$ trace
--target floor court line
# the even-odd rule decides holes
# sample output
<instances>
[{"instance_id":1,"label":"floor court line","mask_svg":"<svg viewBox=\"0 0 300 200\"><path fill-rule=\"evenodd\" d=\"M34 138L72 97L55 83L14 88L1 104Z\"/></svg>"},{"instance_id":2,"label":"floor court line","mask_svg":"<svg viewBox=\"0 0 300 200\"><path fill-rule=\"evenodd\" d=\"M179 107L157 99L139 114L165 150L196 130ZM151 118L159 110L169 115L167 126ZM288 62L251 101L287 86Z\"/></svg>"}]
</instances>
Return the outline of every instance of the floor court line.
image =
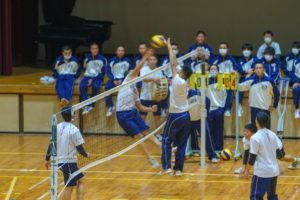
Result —
<instances>
[{"instance_id":1,"label":"floor court line","mask_svg":"<svg viewBox=\"0 0 300 200\"><path fill-rule=\"evenodd\" d=\"M147 175L156 175L159 173L157 172L138 172L130 171L132 172L116 171L86 171L83 173L91 173L110 174L128 174ZM204 173L183 173L183 175L194 176L223 176L238 177L238 174L228 173L227 175L226 173L222 174ZM0 173L2 171L21 172L50 172L50 170L46 170L30 169L0 169ZM299 176L295 176L281 175L280 178L300 178L300 174Z\"/></svg>"},{"instance_id":2,"label":"floor court line","mask_svg":"<svg viewBox=\"0 0 300 200\"><path fill-rule=\"evenodd\" d=\"M16 183L17 179L17 178L18 177L14 176L8 191L4 200L10 200L10 197L12 193Z\"/></svg>"},{"instance_id":3,"label":"floor court line","mask_svg":"<svg viewBox=\"0 0 300 200\"><path fill-rule=\"evenodd\" d=\"M209 183L235 183L250 184L251 180L252 179L250 179L243 181L231 181L219 180L221 181L215 180L206 180L186 179L180 179L176 178L172 179L154 179L148 178L150 179L144 178L127 178L107 177L93 177L95 178L90 177L86 177L87 180L106 180L125 181L144 181L163 182L186 182L186 183L190 182ZM9 178L14 177L32 179L43 179L48 177L42 176L0 176L0 177L5 178ZM279 182L276 184L283 185L300 185L300 182L289 183L285 182ZM62 177L58 178L61 179L62 179ZM169 176L165 176L166 178Z\"/></svg>"}]
</instances>

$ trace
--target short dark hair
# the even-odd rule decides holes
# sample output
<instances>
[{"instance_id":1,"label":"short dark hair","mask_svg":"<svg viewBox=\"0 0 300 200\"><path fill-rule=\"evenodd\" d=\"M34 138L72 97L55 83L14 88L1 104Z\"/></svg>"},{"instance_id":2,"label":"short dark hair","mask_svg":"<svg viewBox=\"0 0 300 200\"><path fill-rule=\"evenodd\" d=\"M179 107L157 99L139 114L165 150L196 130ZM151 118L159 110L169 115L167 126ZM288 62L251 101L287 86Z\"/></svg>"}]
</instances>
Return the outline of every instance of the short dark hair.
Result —
<instances>
[{"instance_id":1,"label":"short dark hair","mask_svg":"<svg viewBox=\"0 0 300 200\"><path fill-rule=\"evenodd\" d=\"M69 122L71 122L73 114L72 113L72 106L69 105L65 107L61 110L61 114L64 120L64 121Z\"/></svg>"},{"instance_id":2,"label":"short dark hair","mask_svg":"<svg viewBox=\"0 0 300 200\"><path fill-rule=\"evenodd\" d=\"M198 34L203 34L205 37L206 35L205 31L201 30L200 30L196 32L196 36L200 35Z\"/></svg>"},{"instance_id":3,"label":"short dark hair","mask_svg":"<svg viewBox=\"0 0 300 200\"><path fill-rule=\"evenodd\" d=\"M182 71L184 75L184 79L187 80L189 77L190 79L190 75L191 76L193 72L189 65L185 65L182 67Z\"/></svg>"},{"instance_id":4,"label":"short dark hair","mask_svg":"<svg viewBox=\"0 0 300 200\"><path fill-rule=\"evenodd\" d=\"M265 67L264 63L260 62L256 62L258 63L255 63L254 67L255 69L255 66L259 64L263 66L264 69Z\"/></svg>"},{"instance_id":5,"label":"short dark hair","mask_svg":"<svg viewBox=\"0 0 300 200\"><path fill-rule=\"evenodd\" d=\"M270 34L273 38L274 34L271 30L268 30L264 31L263 35Z\"/></svg>"},{"instance_id":6,"label":"short dark hair","mask_svg":"<svg viewBox=\"0 0 300 200\"><path fill-rule=\"evenodd\" d=\"M178 43L171 43L171 46L174 46L172 45L179 47Z\"/></svg>"},{"instance_id":7,"label":"short dark hair","mask_svg":"<svg viewBox=\"0 0 300 200\"><path fill-rule=\"evenodd\" d=\"M264 52L264 54L268 54L275 55L275 49L272 47L267 47Z\"/></svg>"},{"instance_id":8,"label":"short dark hair","mask_svg":"<svg viewBox=\"0 0 300 200\"><path fill-rule=\"evenodd\" d=\"M147 43L145 42L140 42L138 45L138 47L142 45L145 45L147 48Z\"/></svg>"},{"instance_id":9,"label":"short dark hair","mask_svg":"<svg viewBox=\"0 0 300 200\"><path fill-rule=\"evenodd\" d=\"M243 127L253 133L257 132L257 127L253 124L251 123L246 125Z\"/></svg>"},{"instance_id":10,"label":"short dark hair","mask_svg":"<svg viewBox=\"0 0 300 200\"><path fill-rule=\"evenodd\" d=\"M64 45L61 50L64 51L66 51L71 50L72 52L72 48L68 45Z\"/></svg>"},{"instance_id":11,"label":"short dark hair","mask_svg":"<svg viewBox=\"0 0 300 200\"><path fill-rule=\"evenodd\" d=\"M300 46L300 42L296 41L293 42L291 47L294 48L294 47L299 48Z\"/></svg>"},{"instance_id":12,"label":"short dark hair","mask_svg":"<svg viewBox=\"0 0 300 200\"><path fill-rule=\"evenodd\" d=\"M253 45L248 43L246 43L242 45L242 50L249 49L253 51Z\"/></svg>"},{"instance_id":13,"label":"short dark hair","mask_svg":"<svg viewBox=\"0 0 300 200\"><path fill-rule=\"evenodd\" d=\"M267 127L269 125L270 121L270 116L266 113L262 111L261 111L257 113L256 119L258 123L261 127Z\"/></svg>"},{"instance_id":14,"label":"short dark hair","mask_svg":"<svg viewBox=\"0 0 300 200\"><path fill-rule=\"evenodd\" d=\"M229 44L228 43L223 41L223 42L220 43L220 45L226 45L227 47L228 48L229 48Z\"/></svg>"}]
</instances>

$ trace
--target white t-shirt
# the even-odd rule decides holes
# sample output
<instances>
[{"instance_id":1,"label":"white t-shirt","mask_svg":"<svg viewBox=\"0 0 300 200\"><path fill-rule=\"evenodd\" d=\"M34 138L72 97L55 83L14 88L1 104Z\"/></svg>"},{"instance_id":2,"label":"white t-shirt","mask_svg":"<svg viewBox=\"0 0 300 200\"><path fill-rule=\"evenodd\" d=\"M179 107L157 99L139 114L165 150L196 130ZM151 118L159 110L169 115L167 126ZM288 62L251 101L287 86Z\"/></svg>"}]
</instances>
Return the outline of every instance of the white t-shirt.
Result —
<instances>
[{"instance_id":1,"label":"white t-shirt","mask_svg":"<svg viewBox=\"0 0 300 200\"><path fill-rule=\"evenodd\" d=\"M254 166L254 175L261 177L268 178L275 177L279 175L279 166L277 161L276 152L277 149L282 149L283 146L277 135L270 130L265 128L266 129L261 129L259 130L251 137L250 142L250 153L257 155L256 160Z\"/></svg>"},{"instance_id":2,"label":"white t-shirt","mask_svg":"<svg viewBox=\"0 0 300 200\"><path fill-rule=\"evenodd\" d=\"M157 84L153 82L144 82L143 80L141 90L140 99L145 100L152 100L152 92L151 90L153 86L153 84ZM140 74L140 76L142 76L152 71L152 70L149 66L145 66L141 69ZM148 78L163 78L164 75L163 75L162 71L159 71L147 77Z\"/></svg>"},{"instance_id":3,"label":"white t-shirt","mask_svg":"<svg viewBox=\"0 0 300 200\"><path fill-rule=\"evenodd\" d=\"M80 145L84 143L84 140L81 134L79 129L76 126L69 122L62 122L57 125L57 151L58 163L75 163L77 162L77 158L76 153L77 153L76 146Z\"/></svg>"},{"instance_id":4,"label":"white t-shirt","mask_svg":"<svg viewBox=\"0 0 300 200\"><path fill-rule=\"evenodd\" d=\"M172 113L180 113L188 111L189 106L188 101L188 87L186 82L184 79L180 78L178 74L172 79L172 83L169 89L170 89L170 105L169 112Z\"/></svg>"},{"instance_id":5,"label":"white t-shirt","mask_svg":"<svg viewBox=\"0 0 300 200\"><path fill-rule=\"evenodd\" d=\"M243 140L243 146L245 151L250 149L250 140L249 140L244 137L243 138L242 142Z\"/></svg>"},{"instance_id":6,"label":"white t-shirt","mask_svg":"<svg viewBox=\"0 0 300 200\"><path fill-rule=\"evenodd\" d=\"M119 90L117 98L116 109L117 113L119 111L129 111L133 109L135 109L135 102L139 100L138 96L138 92L136 87L135 84L133 84L131 85L126 87ZM126 83L132 79L129 75L131 74L129 74L125 79L122 84L122 85Z\"/></svg>"},{"instance_id":7,"label":"white t-shirt","mask_svg":"<svg viewBox=\"0 0 300 200\"><path fill-rule=\"evenodd\" d=\"M259 48L257 52L257 57L260 59L262 59L264 55L264 52L267 47L268 47L265 43L263 44L259 47ZM281 55L281 51L280 46L277 42L273 42L269 45L274 48L275 52L275 55Z\"/></svg>"}]
</instances>

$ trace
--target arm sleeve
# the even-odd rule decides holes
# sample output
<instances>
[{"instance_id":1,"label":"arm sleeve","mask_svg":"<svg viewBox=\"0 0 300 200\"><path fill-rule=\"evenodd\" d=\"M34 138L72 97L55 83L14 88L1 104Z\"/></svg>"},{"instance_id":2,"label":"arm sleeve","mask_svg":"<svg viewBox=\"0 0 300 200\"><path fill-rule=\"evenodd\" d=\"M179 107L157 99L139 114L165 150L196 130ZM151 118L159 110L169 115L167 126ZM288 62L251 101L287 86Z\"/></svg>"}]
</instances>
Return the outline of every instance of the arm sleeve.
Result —
<instances>
[{"instance_id":1,"label":"arm sleeve","mask_svg":"<svg viewBox=\"0 0 300 200\"><path fill-rule=\"evenodd\" d=\"M288 75L287 66L287 60L286 62L287 57L286 57L282 60L281 65L282 66L280 66L282 70L284 73L284 74Z\"/></svg>"},{"instance_id":2,"label":"arm sleeve","mask_svg":"<svg viewBox=\"0 0 300 200\"><path fill-rule=\"evenodd\" d=\"M276 155L277 159L281 159L282 158L285 156L285 152L283 146L281 149L277 149L276 151Z\"/></svg>"},{"instance_id":3,"label":"arm sleeve","mask_svg":"<svg viewBox=\"0 0 300 200\"><path fill-rule=\"evenodd\" d=\"M296 75L295 73L296 69L296 66L299 65L300 65L300 62L299 61L295 61L293 65L292 70L289 74L289 78L290 77L292 82L295 83L299 83L300 80L299 79Z\"/></svg>"},{"instance_id":4,"label":"arm sleeve","mask_svg":"<svg viewBox=\"0 0 300 200\"><path fill-rule=\"evenodd\" d=\"M209 98L207 96L206 98L206 105L207 115L210 111L210 105L211 103Z\"/></svg>"},{"instance_id":5,"label":"arm sleeve","mask_svg":"<svg viewBox=\"0 0 300 200\"><path fill-rule=\"evenodd\" d=\"M107 76L108 76L110 80L114 81L114 76L112 72L111 68L114 63L113 61L109 61L108 65L107 66Z\"/></svg>"},{"instance_id":6,"label":"arm sleeve","mask_svg":"<svg viewBox=\"0 0 300 200\"><path fill-rule=\"evenodd\" d=\"M274 81L277 80L278 76L279 78L280 66L281 64L279 60L277 63L276 61L275 71L272 71L271 76L270 74L271 77Z\"/></svg>"},{"instance_id":7,"label":"arm sleeve","mask_svg":"<svg viewBox=\"0 0 300 200\"><path fill-rule=\"evenodd\" d=\"M88 157L88 155L85 150L83 146L82 145L78 145L77 147L76 145L76 148L79 154L80 154L85 157Z\"/></svg>"},{"instance_id":8,"label":"arm sleeve","mask_svg":"<svg viewBox=\"0 0 300 200\"><path fill-rule=\"evenodd\" d=\"M250 153L253 154L257 155L259 150L259 143L252 137L250 140Z\"/></svg>"},{"instance_id":9,"label":"arm sleeve","mask_svg":"<svg viewBox=\"0 0 300 200\"><path fill-rule=\"evenodd\" d=\"M108 66L106 58L104 58L102 59L103 65L99 74L95 77L92 79L100 79L102 81L108 68Z\"/></svg>"},{"instance_id":10,"label":"arm sleeve","mask_svg":"<svg viewBox=\"0 0 300 200\"><path fill-rule=\"evenodd\" d=\"M250 153L250 157L249 155L250 159L249 157L249 163L248 161L249 165L254 165L257 155L255 154Z\"/></svg>"},{"instance_id":11,"label":"arm sleeve","mask_svg":"<svg viewBox=\"0 0 300 200\"><path fill-rule=\"evenodd\" d=\"M236 60L232 57L231 60L233 67L234 70L238 70L238 68Z\"/></svg>"},{"instance_id":12,"label":"arm sleeve","mask_svg":"<svg viewBox=\"0 0 300 200\"><path fill-rule=\"evenodd\" d=\"M240 91L248 91L250 88L251 84L253 81L250 76L247 80L246 78L242 83L239 83L237 89Z\"/></svg>"},{"instance_id":13,"label":"arm sleeve","mask_svg":"<svg viewBox=\"0 0 300 200\"><path fill-rule=\"evenodd\" d=\"M59 75L56 69L55 70L55 66L60 62L57 60L55 60L52 65L53 73L53 77L57 79Z\"/></svg>"},{"instance_id":14,"label":"arm sleeve","mask_svg":"<svg viewBox=\"0 0 300 200\"><path fill-rule=\"evenodd\" d=\"M242 65L240 62L240 59L237 63L237 68L238 72L242 75L246 75L247 73L243 70Z\"/></svg>"},{"instance_id":15,"label":"arm sleeve","mask_svg":"<svg viewBox=\"0 0 300 200\"><path fill-rule=\"evenodd\" d=\"M84 140L79 130L76 130L72 136L72 139L73 143L76 147L83 144L84 142Z\"/></svg>"},{"instance_id":16,"label":"arm sleeve","mask_svg":"<svg viewBox=\"0 0 300 200\"><path fill-rule=\"evenodd\" d=\"M249 154L249 150L245 150L244 153L243 161L243 165L247 165L248 164Z\"/></svg>"},{"instance_id":17,"label":"arm sleeve","mask_svg":"<svg viewBox=\"0 0 300 200\"><path fill-rule=\"evenodd\" d=\"M280 93L277 87L276 87L274 82L272 82L273 91L274 99L273 107L277 108L280 98Z\"/></svg>"},{"instance_id":18,"label":"arm sleeve","mask_svg":"<svg viewBox=\"0 0 300 200\"><path fill-rule=\"evenodd\" d=\"M51 142L48 146L45 158L46 161L50 161L52 148Z\"/></svg>"}]
</instances>

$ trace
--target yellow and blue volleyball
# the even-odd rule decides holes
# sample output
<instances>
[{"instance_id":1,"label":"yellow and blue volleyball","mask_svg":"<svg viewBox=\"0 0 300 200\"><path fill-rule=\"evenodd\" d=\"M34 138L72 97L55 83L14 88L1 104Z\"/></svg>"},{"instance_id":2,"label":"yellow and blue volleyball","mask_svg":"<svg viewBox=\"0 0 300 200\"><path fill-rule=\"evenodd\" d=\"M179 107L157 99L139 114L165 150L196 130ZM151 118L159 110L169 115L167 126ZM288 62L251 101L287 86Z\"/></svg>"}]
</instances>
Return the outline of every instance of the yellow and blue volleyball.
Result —
<instances>
[{"instance_id":1,"label":"yellow and blue volleyball","mask_svg":"<svg viewBox=\"0 0 300 200\"><path fill-rule=\"evenodd\" d=\"M231 151L228 149L223 149L220 154L220 155L223 160L227 160L226 161L231 159L232 155Z\"/></svg>"},{"instance_id":2,"label":"yellow and blue volleyball","mask_svg":"<svg viewBox=\"0 0 300 200\"><path fill-rule=\"evenodd\" d=\"M159 48L165 46L164 39L163 35L154 35L151 40L150 43L151 46L155 48Z\"/></svg>"}]
</instances>

